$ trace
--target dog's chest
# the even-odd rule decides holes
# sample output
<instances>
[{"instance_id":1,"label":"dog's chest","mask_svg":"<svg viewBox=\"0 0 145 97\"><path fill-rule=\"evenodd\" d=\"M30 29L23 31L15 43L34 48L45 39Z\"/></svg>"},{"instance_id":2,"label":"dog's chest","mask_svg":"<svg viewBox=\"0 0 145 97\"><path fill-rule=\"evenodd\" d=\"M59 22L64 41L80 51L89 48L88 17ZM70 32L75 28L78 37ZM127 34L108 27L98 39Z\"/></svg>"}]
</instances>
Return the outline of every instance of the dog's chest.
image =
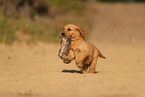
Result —
<instances>
[{"instance_id":1,"label":"dog's chest","mask_svg":"<svg viewBox=\"0 0 145 97\"><path fill-rule=\"evenodd\" d=\"M89 50L87 44L85 42L80 45L74 48L72 48L73 51L76 57L79 53L88 52Z\"/></svg>"}]
</instances>

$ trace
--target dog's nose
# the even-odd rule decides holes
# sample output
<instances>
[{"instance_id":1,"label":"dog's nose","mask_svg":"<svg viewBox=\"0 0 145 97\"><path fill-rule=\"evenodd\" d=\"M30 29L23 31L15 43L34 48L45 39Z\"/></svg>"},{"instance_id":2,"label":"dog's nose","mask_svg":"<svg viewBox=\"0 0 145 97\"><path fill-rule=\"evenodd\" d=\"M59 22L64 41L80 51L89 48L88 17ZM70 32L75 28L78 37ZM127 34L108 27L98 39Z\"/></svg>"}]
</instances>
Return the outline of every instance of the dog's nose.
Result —
<instances>
[{"instance_id":1,"label":"dog's nose","mask_svg":"<svg viewBox=\"0 0 145 97\"><path fill-rule=\"evenodd\" d=\"M61 33L62 36L66 35L64 34L66 33Z\"/></svg>"}]
</instances>

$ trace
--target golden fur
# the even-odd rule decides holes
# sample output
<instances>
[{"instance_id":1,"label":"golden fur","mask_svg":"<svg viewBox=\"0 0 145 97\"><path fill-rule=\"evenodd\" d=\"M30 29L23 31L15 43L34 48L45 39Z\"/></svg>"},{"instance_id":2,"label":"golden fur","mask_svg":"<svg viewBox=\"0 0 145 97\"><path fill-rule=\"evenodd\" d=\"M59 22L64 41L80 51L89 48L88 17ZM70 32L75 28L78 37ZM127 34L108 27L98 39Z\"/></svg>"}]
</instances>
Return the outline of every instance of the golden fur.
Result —
<instances>
[{"instance_id":1,"label":"golden fur","mask_svg":"<svg viewBox=\"0 0 145 97\"><path fill-rule=\"evenodd\" d=\"M89 67L89 72L91 73L95 73L95 69L97 62L98 56L102 58L105 58L101 53L94 45L90 43L85 40L86 36L86 32L77 26L72 24L67 24L69 25L66 25L60 35L63 36L71 37L71 43L69 48L69 52L67 56L64 60L64 63L69 63L74 59L76 63L77 67L79 67L83 73L85 73Z\"/></svg>"}]
</instances>

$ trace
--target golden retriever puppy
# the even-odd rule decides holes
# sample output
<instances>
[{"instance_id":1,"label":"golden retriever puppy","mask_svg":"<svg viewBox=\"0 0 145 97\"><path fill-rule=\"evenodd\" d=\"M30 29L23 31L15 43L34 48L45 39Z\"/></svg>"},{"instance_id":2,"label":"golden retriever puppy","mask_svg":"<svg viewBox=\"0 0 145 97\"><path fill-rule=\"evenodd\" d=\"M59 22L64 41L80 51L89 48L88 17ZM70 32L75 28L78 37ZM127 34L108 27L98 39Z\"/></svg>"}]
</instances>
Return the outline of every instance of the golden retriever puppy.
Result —
<instances>
[{"instance_id":1,"label":"golden retriever puppy","mask_svg":"<svg viewBox=\"0 0 145 97\"><path fill-rule=\"evenodd\" d=\"M88 67L89 68L89 72L91 73L95 73L95 69L97 62L98 57L105 58L101 52L92 44L87 41L86 41L85 37L86 39L86 32L77 26L72 24L67 24L69 25L66 25L60 35L61 37L63 36L72 38L71 39L71 41L69 46L69 50L67 55L66 58L63 59L64 63L69 63L73 60L75 60L76 65L81 69L82 73L88 72L87 71Z\"/></svg>"}]
</instances>

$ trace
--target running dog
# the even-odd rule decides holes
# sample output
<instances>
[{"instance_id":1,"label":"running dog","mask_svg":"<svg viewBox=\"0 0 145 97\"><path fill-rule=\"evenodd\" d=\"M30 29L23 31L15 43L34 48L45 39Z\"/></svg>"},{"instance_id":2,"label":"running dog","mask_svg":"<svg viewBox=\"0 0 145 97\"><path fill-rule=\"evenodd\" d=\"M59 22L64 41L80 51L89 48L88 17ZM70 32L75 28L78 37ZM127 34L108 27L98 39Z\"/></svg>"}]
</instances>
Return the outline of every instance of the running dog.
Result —
<instances>
[{"instance_id":1,"label":"running dog","mask_svg":"<svg viewBox=\"0 0 145 97\"><path fill-rule=\"evenodd\" d=\"M64 60L62 61L67 64L68 64L73 60L75 60L75 62L77 66L77 67L81 69L82 73L86 73L88 68L90 73L95 73L95 70L97 62L98 57L104 58L104 59L106 58L94 45L87 41L86 41L85 37L86 39L86 32L79 27L73 24L69 24L67 25L63 28L63 30L60 35L61 39L61 48L59 52L59 57Z\"/></svg>"}]
</instances>

